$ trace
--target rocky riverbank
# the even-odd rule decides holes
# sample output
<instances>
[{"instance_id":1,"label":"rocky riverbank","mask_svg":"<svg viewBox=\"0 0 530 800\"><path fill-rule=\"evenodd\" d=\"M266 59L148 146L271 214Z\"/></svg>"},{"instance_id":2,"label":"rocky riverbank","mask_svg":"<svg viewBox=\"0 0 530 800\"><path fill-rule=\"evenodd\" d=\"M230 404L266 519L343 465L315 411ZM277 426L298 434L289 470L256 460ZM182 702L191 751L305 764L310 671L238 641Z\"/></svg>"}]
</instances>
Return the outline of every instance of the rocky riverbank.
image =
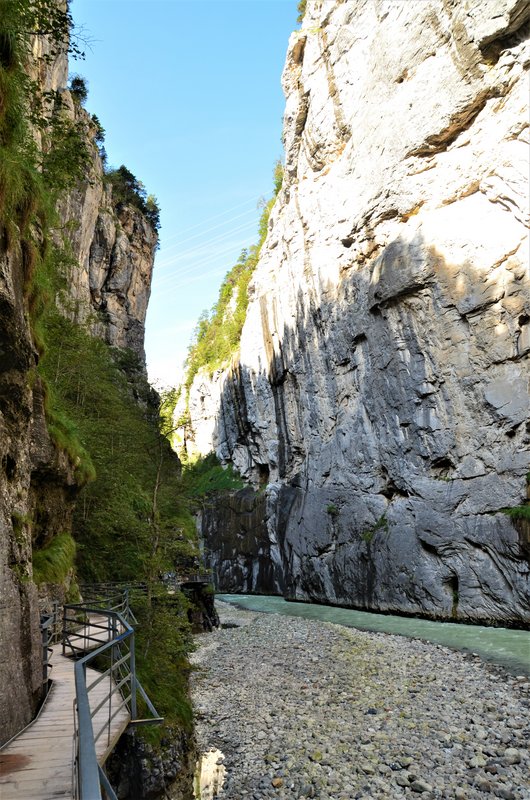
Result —
<instances>
[{"instance_id":1,"label":"rocky riverbank","mask_svg":"<svg viewBox=\"0 0 530 800\"><path fill-rule=\"evenodd\" d=\"M196 727L199 750L219 749L224 755L226 774L223 789L209 796L230 800L277 798L331 800L352 800L356 798L470 798L498 797L507 800L527 800L530 796L529 710L530 680L510 676L474 658L442 647L396 636L363 632L321 622L246 611L217 602L223 629L198 638L192 691L197 717Z\"/></svg>"}]
</instances>

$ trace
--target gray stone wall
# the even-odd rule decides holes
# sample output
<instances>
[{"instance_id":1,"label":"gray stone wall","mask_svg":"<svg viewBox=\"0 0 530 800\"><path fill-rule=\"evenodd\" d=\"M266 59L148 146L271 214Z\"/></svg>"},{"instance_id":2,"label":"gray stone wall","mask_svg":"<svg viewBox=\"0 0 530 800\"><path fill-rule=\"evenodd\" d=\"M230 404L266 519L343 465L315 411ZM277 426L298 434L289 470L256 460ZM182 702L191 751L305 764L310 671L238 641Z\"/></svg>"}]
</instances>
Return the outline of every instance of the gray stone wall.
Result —
<instances>
[{"instance_id":1,"label":"gray stone wall","mask_svg":"<svg viewBox=\"0 0 530 800\"><path fill-rule=\"evenodd\" d=\"M522 624L530 622L528 551L522 525L515 527L502 509L526 502L526 475L530 467L530 285L527 229L529 6L516 0L492 0L488 3L392 0L309 3L302 29L291 36L284 73L286 178L270 219L268 236L250 290L250 303L237 358L225 372L197 375L190 393L191 441L203 452L213 449L257 485L266 472L275 504L276 529L287 596L386 611L424 614L431 617Z\"/></svg>"}]
</instances>

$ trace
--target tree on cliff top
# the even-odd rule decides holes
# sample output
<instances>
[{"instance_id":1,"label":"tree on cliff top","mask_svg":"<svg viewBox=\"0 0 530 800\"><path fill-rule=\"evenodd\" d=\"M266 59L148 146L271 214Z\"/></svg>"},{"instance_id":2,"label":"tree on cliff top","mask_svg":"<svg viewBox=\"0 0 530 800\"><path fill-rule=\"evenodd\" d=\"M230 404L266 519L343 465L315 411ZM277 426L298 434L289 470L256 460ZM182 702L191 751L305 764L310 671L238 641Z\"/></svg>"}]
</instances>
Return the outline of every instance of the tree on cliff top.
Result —
<instances>
[{"instance_id":1,"label":"tree on cliff top","mask_svg":"<svg viewBox=\"0 0 530 800\"><path fill-rule=\"evenodd\" d=\"M139 210L148 220L157 232L160 227L160 210L155 196L151 194L147 195L145 187L143 183L135 177L133 173L122 164L118 169L110 169L106 174L106 179L111 185L113 189L113 196L117 204L131 205Z\"/></svg>"},{"instance_id":2,"label":"tree on cliff top","mask_svg":"<svg viewBox=\"0 0 530 800\"><path fill-rule=\"evenodd\" d=\"M307 0L299 0L298 7L297 5L298 14L297 21L298 23L302 23L306 10Z\"/></svg>"}]
</instances>

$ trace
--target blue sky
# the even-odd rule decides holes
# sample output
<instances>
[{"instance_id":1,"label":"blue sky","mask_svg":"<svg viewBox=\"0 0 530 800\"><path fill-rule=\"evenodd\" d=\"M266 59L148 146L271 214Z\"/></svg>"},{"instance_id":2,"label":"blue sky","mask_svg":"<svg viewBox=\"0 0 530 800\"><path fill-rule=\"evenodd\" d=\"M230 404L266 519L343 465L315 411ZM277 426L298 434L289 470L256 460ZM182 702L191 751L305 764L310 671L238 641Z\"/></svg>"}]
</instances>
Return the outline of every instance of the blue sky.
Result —
<instances>
[{"instance_id":1,"label":"blue sky","mask_svg":"<svg viewBox=\"0 0 530 800\"><path fill-rule=\"evenodd\" d=\"M195 323L202 310L214 304L222 278L236 261L242 248L257 240L258 198L271 195L273 163L282 156L281 133L284 102L280 81L289 35L297 26L297 0L73 0L72 11L75 22L91 42L84 61L71 63L71 71L87 78L89 93L86 108L98 116L106 132L106 148L111 166L126 165L158 199L161 209L161 246L157 255L147 323L146 348L150 379L160 386L176 384Z\"/></svg>"}]
</instances>

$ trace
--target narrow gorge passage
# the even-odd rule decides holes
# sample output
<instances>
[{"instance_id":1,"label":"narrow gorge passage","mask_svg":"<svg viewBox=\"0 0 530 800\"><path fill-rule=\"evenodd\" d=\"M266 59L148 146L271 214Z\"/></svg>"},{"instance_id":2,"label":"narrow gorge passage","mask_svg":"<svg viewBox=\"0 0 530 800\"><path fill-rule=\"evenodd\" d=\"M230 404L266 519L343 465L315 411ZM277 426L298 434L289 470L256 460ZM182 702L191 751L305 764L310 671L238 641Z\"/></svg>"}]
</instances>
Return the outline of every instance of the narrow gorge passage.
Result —
<instances>
[{"instance_id":1,"label":"narrow gorge passage","mask_svg":"<svg viewBox=\"0 0 530 800\"><path fill-rule=\"evenodd\" d=\"M530 800L530 262L528 233L530 0L19 0L0 0L0 800L225 800ZM51 643L73 644L67 621L94 626L94 615L106 615L112 636L103 649L76 646L75 685L61 692L62 668L49 669ZM106 747L95 725L100 712L108 722ZM53 700L64 729L45 716ZM87 658L100 675L85 686Z\"/></svg>"},{"instance_id":2,"label":"narrow gorge passage","mask_svg":"<svg viewBox=\"0 0 530 800\"><path fill-rule=\"evenodd\" d=\"M346 629L329 623L251 612L218 602L223 628L208 637L198 637L192 692L197 718L197 737L201 750L219 749L224 755L225 784L214 797L247 800L283 799L354 800L362 798L405 798L418 794L425 798L467 798L471 800L492 796L513 800L526 800L529 795L528 715L530 683L524 676L515 677L444 647L400 637Z\"/></svg>"}]
</instances>

